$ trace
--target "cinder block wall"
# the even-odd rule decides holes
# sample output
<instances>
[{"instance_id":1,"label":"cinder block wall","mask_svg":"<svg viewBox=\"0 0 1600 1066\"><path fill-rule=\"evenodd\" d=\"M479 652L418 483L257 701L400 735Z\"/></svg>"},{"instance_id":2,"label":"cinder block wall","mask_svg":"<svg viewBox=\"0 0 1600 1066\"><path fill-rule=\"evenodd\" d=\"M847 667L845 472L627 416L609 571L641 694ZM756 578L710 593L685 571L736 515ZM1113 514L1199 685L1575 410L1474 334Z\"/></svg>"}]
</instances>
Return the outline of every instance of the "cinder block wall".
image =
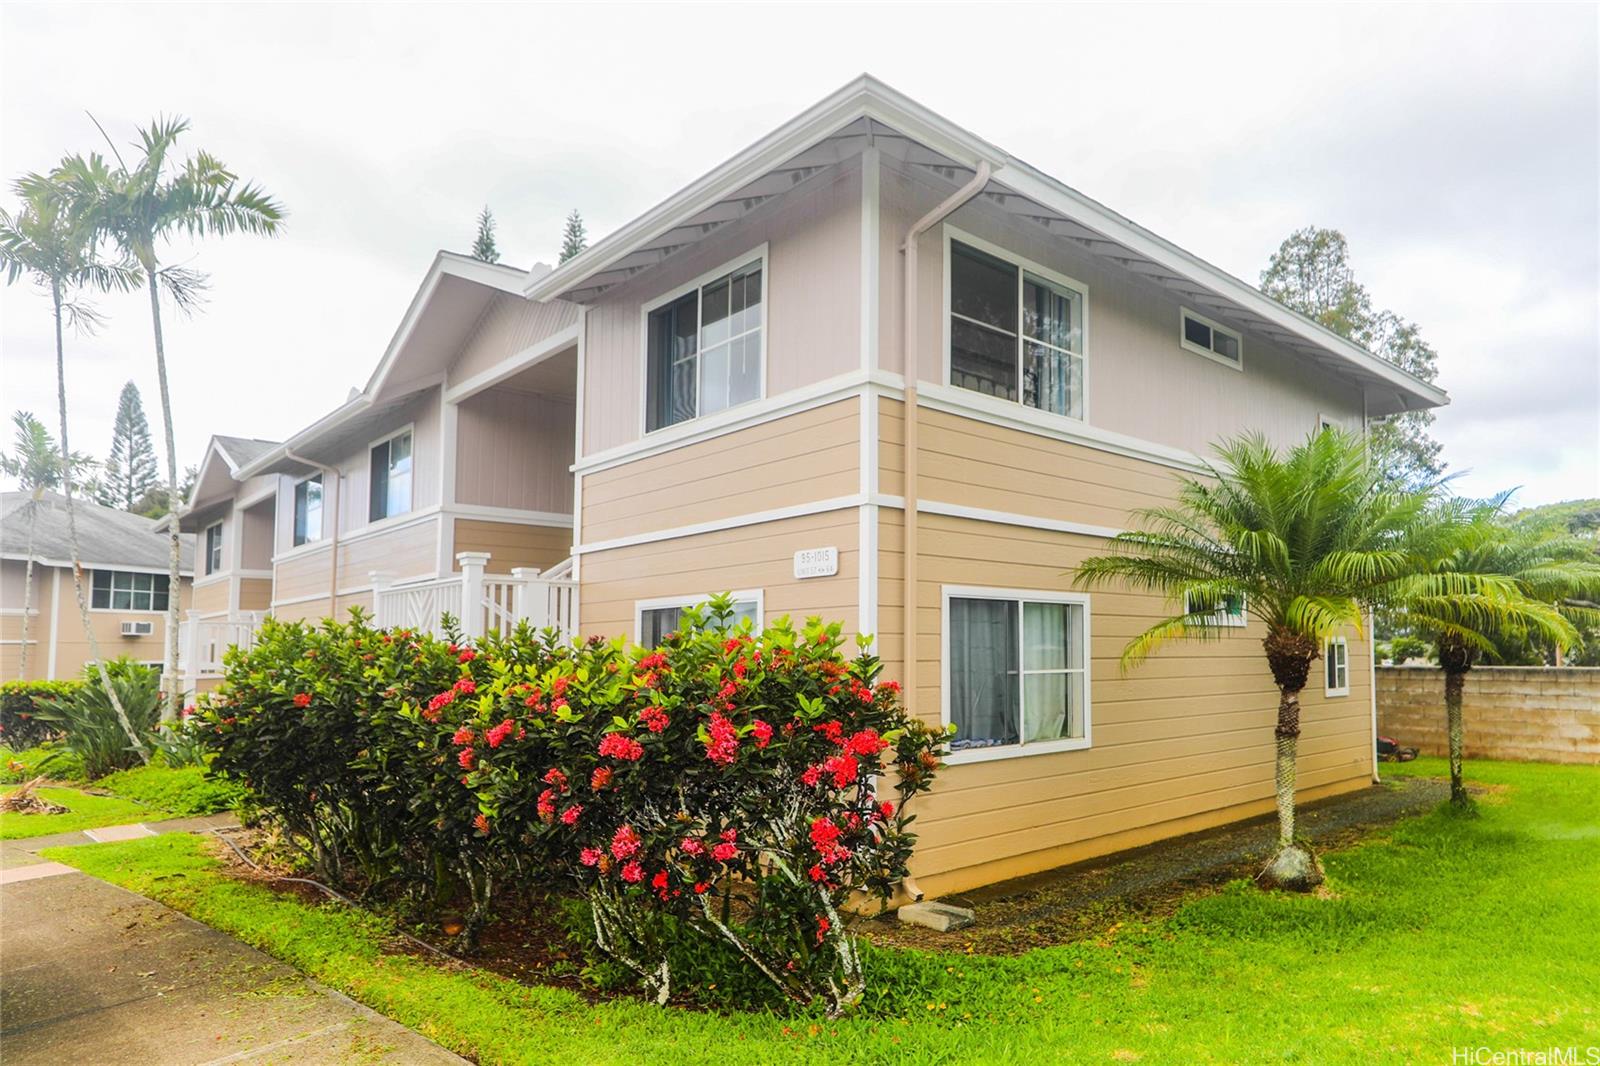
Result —
<instances>
[{"instance_id":1,"label":"cinder block wall","mask_svg":"<svg viewBox=\"0 0 1600 1066\"><path fill-rule=\"evenodd\" d=\"M1463 693L1466 757L1565 763L1600 764L1600 668L1477 667L1468 673ZM1447 754L1442 671L1434 667L1380 667L1377 672L1379 732L1426 754Z\"/></svg>"}]
</instances>

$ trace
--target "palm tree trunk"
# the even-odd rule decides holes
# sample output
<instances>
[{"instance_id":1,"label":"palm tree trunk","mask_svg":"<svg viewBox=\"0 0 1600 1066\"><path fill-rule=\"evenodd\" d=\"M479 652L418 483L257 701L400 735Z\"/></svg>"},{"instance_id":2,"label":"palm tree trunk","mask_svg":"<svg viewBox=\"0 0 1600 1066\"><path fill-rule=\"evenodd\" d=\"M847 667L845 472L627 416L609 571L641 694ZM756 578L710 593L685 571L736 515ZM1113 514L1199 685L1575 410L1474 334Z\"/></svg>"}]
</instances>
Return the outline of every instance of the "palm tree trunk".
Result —
<instances>
[{"instance_id":1,"label":"palm tree trunk","mask_svg":"<svg viewBox=\"0 0 1600 1066\"><path fill-rule=\"evenodd\" d=\"M1464 737L1463 698L1465 671L1447 670L1445 674L1445 699L1447 722L1448 754L1452 805L1458 808L1468 808L1472 806L1472 801L1464 786L1463 771Z\"/></svg>"},{"instance_id":2,"label":"palm tree trunk","mask_svg":"<svg viewBox=\"0 0 1600 1066\"><path fill-rule=\"evenodd\" d=\"M1281 690L1277 725L1275 731L1275 780L1279 833L1277 845L1280 850L1291 847L1295 838L1295 795L1297 750L1299 731L1299 695L1297 691Z\"/></svg>"},{"instance_id":3,"label":"palm tree trunk","mask_svg":"<svg viewBox=\"0 0 1600 1066\"><path fill-rule=\"evenodd\" d=\"M27 680L30 627L30 615L32 608L32 579L34 572L34 541L38 503L37 494L39 490L35 489L36 497L27 504L28 512L26 562L19 668L18 680Z\"/></svg>"},{"instance_id":4,"label":"palm tree trunk","mask_svg":"<svg viewBox=\"0 0 1600 1066\"><path fill-rule=\"evenodd\" d=\"M1273 630L1263 641L1272 674L1281 694L1275 731L1275 789L1279 825L1276 851L1260 879L1279 887L1307 892L1323 881L1322 871L1313 853L1295 840L1296 804L1295 790L1297 750L1300 731L1300 697L1318 650L1315 642L1301 635L1285 630Z\"/></svg>"},{"instance_id":5,"label":"palm tree trunk","mask_svg":"<svg viewBox=\"0 0 1600 1066\"><path fill-rule=\"evenodd\" d=\"M169 509L169 601L164 658L166 667L164 679L166 694L161 716L164 726L178 720L182 699L182 689L178 674L179 636L181 613L181 537L178 518L180 499L174 428L160 314L158 272L152 262L145 265L153 324L155 349L168 471Z\"/></svg>"},{"instance_id":6,"label":"palm tree trunk","mask_svg":"<svg viewBox=\"0 0 1600 1066\"><path fill-rule=\"evenodd\" d=\"M143 763L148 763L149 756L142 739L134 728L109 677L91 620L84 588L80 551L76 532L70 447L68 437L61 288L59 279L52 279L52 294L54 314L58 395L59 437L62 466L62 476L75 592L85 637L103 690L133 748Z\"/></svg>"}]
</instances>

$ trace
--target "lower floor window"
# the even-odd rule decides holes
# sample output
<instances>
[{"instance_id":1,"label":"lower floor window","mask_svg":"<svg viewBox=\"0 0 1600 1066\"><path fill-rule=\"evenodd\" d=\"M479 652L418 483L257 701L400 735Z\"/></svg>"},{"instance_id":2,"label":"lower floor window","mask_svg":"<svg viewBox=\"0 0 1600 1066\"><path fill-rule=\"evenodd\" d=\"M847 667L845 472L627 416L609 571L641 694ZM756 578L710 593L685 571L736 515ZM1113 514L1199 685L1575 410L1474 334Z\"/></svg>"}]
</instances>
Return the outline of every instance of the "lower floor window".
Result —
<instances>
[{"instance_id":1,"label":"lower floor window","mask_svg":"<svg viewBox=\"0 0 1600 1066\"><path fill-rule=\"evenodd\" d=\"M949 717L957 731L950 745L952 752L1080 740L1088 735L1087 604L1084 598L1045 593L983 594L964 591L949 595L946 622L948 627Z\"/></svg>"},{"instance_id":2,"label":"lower floor window","mask_svg":"<svg viewBox=\"0 0 1600 1066\"><path fill-rule=\"evenodd\" d=\"M654 648L679 629L682 613L688 607L705 604L707 597L685 597L679 602L653 601L640 605L638 613L638 643L645 648ZM762 623L759 597L753 594L736 594L729 626L735 626L747 619L753 627L759 629Z\"/></svg>"},{"instance_id":3,"label":"lower floor window","mask_svg":"<svg viewBox=\"0 0 1600 1066\"><path fill-rule=\"evenodd\" d=\"M97 609L144 611L166 611L168 604L169 575L105 570L93 570L91 606Z\"/></svg>"}]
</instances>

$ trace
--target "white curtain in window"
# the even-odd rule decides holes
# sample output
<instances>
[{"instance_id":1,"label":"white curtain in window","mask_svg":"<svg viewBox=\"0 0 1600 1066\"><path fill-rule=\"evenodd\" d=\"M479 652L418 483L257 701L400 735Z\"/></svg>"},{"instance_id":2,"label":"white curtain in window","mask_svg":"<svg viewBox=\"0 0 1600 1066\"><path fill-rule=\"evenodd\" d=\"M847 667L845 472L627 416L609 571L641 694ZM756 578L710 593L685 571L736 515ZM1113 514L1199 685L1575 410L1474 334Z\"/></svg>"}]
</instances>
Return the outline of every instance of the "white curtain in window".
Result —
<instances>
[{"instance_id":1,"label":"white curtain in window","mask_svg":"<svg viewBox=\"0 0 1600 1066\"><path fill-rule=\"evenodd\" d=\"M967 599L951 599L949 646L950 650L951 717L958 730L950 748L958 750L1018 743L1019 705L1020 701L1017 603L1013 601Z\"/></svg>"}]
</instances>

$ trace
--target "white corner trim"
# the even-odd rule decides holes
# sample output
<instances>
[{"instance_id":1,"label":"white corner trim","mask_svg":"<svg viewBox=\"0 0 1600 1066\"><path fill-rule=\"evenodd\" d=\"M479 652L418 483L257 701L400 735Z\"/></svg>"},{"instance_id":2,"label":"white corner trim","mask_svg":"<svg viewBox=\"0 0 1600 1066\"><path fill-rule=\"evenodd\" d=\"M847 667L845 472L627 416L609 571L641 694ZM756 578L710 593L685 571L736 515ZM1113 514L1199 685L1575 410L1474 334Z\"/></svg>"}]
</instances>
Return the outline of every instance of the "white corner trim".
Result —
<instances>
[{"instance_id":1,"label":"white corner trim","mask_svg":"<svg viewBox=\"0 0 1600 1066\"><path fill-rule=\"evenodd\" d=\"M880 263L881 232L880 189L880 149L870 145L863 152L860 169L861 191L860 213L861 217L861 303L860 312L861 338L861 369L870 373L879 363L879 332L881 292Z\"/></svg>"}]
</instances>

